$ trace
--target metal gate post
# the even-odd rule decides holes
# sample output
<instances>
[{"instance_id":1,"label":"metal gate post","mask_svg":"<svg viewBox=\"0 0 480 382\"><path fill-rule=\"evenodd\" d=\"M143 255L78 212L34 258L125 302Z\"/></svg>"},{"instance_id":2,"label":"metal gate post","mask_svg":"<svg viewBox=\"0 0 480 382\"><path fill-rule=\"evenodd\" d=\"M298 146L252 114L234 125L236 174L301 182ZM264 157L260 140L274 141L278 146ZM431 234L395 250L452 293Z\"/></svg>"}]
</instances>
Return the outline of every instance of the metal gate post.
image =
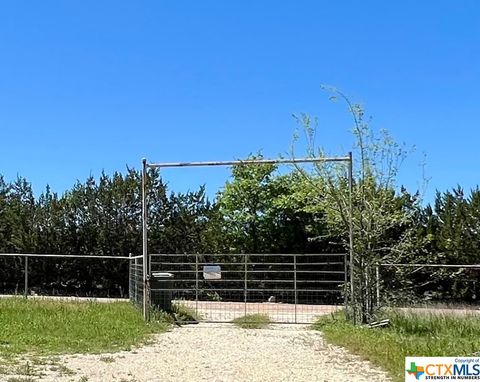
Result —
<instances>
[{"instance_id":1,"label":"metal gate post","mask_svg":"<svg viewBox=\"0 0 480 382\"><path fill-rule=\"evenodd\" d=\"M354 261L354 247L353 249L354 241L353 218L353 163L352 152L349 152L348 159L348 180L349 198L348 202L349 218L349 238L350 276L350 291L351 295L350 297L351 307L353 318L353 323L356 324L356 311L355 292L354 279L355 275L354 268L355 268Z\"/></svg>"},{"instance_id":2,"label":"metal gate post","mask_svg":"<svg viewBox=\"0 0 480 382\"><path fill-rule=\"evenodd\" d=\"M344 256L344 303L344 307L347 317L348 317L349 308L348 297L349 292L348 289L348 253L346 252Z\"/></svg>"},{"instance_id":3,"label":"metal gate post","mask_svg":"<svg viewBox=\"0 0 480 382\"><path fill-rule=\"evenodd\" d=\"M297 323L297 298L298 300L297 293L297 269L296 258L296 254L294 254L294 300L295 318L295 323Z\"/></svg>"},{"instance_id":4,"label":"metal gate post","mask_svg":"<svg viewBox=\"0 0 480 382\"><path fill-rule=\"evenodd\" d=\"M28 256L25 256L24 261L24 275L25 279L24 286L24 297L27 298L28 294Z\"/></svg>"},{"instance_id":5,"label":"metal gate post","mask_svg":"<svg viewBox=\"0 0 480 382\"><path fill-rule=\"evenodd\" d=\"M149 295L148 290L149 286L148 267L148 256L147 221L148 216L147 209L146 183L147 181L147 162L145 158L142 161L143 166L142 171L142 248L143 262L142 266L143 270L143 312L144 320L148 321L149 317L148 311L149 307Z\"/></svg>"}]
</instances>

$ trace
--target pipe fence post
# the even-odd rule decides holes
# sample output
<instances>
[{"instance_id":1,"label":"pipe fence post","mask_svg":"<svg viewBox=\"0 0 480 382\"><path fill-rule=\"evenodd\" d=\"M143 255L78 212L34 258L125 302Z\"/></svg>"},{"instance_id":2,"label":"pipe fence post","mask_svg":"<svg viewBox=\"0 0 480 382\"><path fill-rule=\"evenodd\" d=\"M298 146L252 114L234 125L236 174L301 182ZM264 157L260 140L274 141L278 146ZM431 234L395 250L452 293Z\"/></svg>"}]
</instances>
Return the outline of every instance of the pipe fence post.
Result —
<instances>
[{"instance_id":1,"label":"pipe fence post","mask_svg":"<svg viewBox=\"0 0 480 382\"><path fill-rule=\"evenodd\" d=\"M377 309L380 305L380 275L379 270L380 268L378 264L376 267L376 301Z\"/></svg>"},{"instance_id":2,"label":"pipe fence post","mask_svg":"<svg viewBox=\"0 0 480 382\"><path fill-rule=\"evenodd\" d=\"M142 171L142 236L143 274L143 312L144 320L148 322L149 316L148 312L149 306L149 290L148 263L149 265L148 257L147 220L148 215L147 210L147 197L146 193L147 171L147 162L145 158L142 161L143 166Z\"/></svg>"},{"instance_id":3,"label":"pipe fence post","mask_svg":"<svg viewBox=\"0 0 480 382\"><path fill-rule=\"evenodd\" d=\"M28 260L28 256L25 256L24 259L24 275L25 279L24 284L24 297L27 298L28 296Z\"/></svg>"},{"instance_id":4,"label":"pipe fence post","mask_svg":"<svg viewBox=\"0 0 480 382\"><path fill-rule=\"evenodd\" d=\"M348 159L349 157L348 166L348 178L349 198L348 202L349 218L349 238L350 276L350 292L351 294L350 299L351 303L350 306L352 313L353 323L356 324L356 312L354 279L355 275L354 268L354 247L353 249L354 242L353 219L353 161L352 152L349 152Z\"/></svg>"}]
</instances>

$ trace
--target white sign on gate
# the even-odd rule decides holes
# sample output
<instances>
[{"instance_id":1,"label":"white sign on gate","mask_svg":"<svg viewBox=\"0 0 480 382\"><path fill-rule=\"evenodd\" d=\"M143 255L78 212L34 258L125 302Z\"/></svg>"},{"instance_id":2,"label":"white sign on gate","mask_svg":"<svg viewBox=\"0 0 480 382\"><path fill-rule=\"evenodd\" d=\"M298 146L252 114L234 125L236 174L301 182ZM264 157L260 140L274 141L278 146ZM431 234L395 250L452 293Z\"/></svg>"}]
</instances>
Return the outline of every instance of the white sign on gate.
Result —
<instances>
[{"instance_id":1,"label":"white sign on gate","mask_svg":"<svg viewBox=\"0 0 480 382\"><path fill-rule=\"evenodd\" d=\"M221 267L218 265L208 265L203 267L203 275L204 279L209 280L221 279Z\"/></svg>"}]
</instances>

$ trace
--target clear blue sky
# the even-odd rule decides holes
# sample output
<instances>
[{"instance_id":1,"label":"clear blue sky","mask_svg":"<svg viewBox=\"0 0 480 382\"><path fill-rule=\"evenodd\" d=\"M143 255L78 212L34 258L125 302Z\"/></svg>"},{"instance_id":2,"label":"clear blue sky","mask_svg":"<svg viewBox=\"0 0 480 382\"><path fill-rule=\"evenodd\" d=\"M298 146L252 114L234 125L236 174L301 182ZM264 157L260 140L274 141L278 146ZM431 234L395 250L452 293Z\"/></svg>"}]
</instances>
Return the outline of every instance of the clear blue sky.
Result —
<instances>
[{"instance_id":1,"label":"clear blue sky","mask_svg":"<svg viewBox=\"0 0 480 382\"><path fill-rule=\"evenodd\" d=\"M328 96L319 89L321 84L333 85L364 104L376 128L387 128L398 140L417 147L417 152L404 165L399 181L414 190L421 175L420 163L422 151L427 154L427 174L431 179L427 195L429 201L436 189L445 190L459 184L468 189L478 184L479 167L480 3L475 1L115 1L5 1L0 3L0 172L11 181L19 174L31 181L37 194L48 184L61 193L90 174L98 176L103 169L108 173L130 166L139 167L142 156L154 161L214 160L240 158L261 149L268 158L287 152L296 125L290 114L303 111L319 117L321 133L317 139L329 152L342 155L351 148L352 138L346 133L351 123L344 107L328 101ZM166 176L173 189L182 190L206 182L211 192L227 178L226 170L169 170Z\"/></svg>"}]
</instances>

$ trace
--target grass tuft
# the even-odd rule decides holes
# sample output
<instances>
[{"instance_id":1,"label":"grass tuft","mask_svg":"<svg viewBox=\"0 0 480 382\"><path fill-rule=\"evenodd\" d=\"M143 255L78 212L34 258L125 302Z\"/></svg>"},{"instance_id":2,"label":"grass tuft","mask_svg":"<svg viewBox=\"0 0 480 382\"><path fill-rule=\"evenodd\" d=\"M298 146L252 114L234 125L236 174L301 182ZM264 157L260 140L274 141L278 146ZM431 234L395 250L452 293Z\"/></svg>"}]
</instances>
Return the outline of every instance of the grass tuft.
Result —
<instances>
[{"instance_id":1,"label":"grass tuft","mask_svg":"<svg viewBox=\"0 0 480 382\"><path fill-rule=\"evenodd\" d=\"M152 321L168 322L168 323L172 324L176 323L180 324L185 323L197 323L202 319L201 315L196 313L194 309L191 308L180 303L172 304L172 311L168 312L161 310L152 310L151 315Z\"/></svg>"},{"instance_id":2,"label":"grass tuft","mask_svg":"<svg viewBox=\"0 0 480 382\"><path fill-rule=\"evenodd\" d=\"M235 325L241 328L248 329L259 329L268 327L268 325L272 322L268 316L260 314L251 314L236 318L232 321Z\"/></svg>"},{"instance_id":3,"label":"grass tuft","mask_svg":"<svg viewBox=\"0 0 480 382\"><path fill-rule=\"evenodd\" d=\"M371 329L360 326L355 326L349 323L342 312L320 318L313 326L316 329L322 331L327 341L344 347L368 360L389 372L394 381L404 381L405 356L474 356L480 349L480 315L466 315L460 316L430 313L422 314L410 312L406 313L391 311L386 314L390 320L390 327Z\"/></svg>"},{"instance_id":4,"label":"grass tuft","mask_svg":"<svg viewBox=\"0 0 480 382\"><path fill-rule=\"evenodd\" d=\"M106 363L111 363L115 362L115 358L114 358L110 356L101 356L99 360Z\"/></svg>"},{"instance_id":5,"label":"grass tuft","mask_svg":"<svg viewBox=\"0 0 480 382\"><path fill-rule=\"evenodd\" d=\"M176 320L180 322L197 322L202 319L201 315L195 312L195 309L186 306L181 304L175 304L172 306L175 316Z\"/></svg>"}]
</instances>

